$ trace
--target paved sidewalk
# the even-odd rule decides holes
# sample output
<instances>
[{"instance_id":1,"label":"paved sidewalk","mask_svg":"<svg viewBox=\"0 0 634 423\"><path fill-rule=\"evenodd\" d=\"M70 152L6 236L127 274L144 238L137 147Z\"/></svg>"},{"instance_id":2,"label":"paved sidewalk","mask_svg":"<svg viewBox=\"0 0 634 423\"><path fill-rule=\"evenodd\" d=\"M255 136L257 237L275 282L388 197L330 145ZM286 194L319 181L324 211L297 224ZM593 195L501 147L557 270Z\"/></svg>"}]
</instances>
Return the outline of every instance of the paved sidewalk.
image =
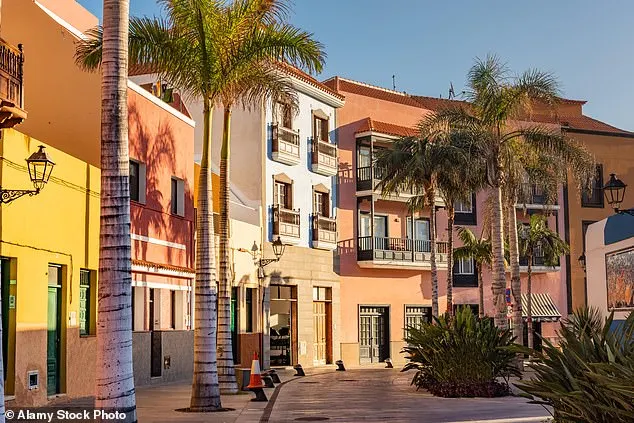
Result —
<instances>
[{"instance_id":1,"label":"paved sidewalk","mask_svg":"<svg viewBox=\"0 0 634 423\"><path fill-rule=\"evenodd\" d=\"M540 405L528 404L525 398L509 397L488 399L484 398L439 398L410 386L411 374L400 373L398 369L375 369L351 369L345 372L333 371L291 381L281 386L274 404L270 406L270 415L266 421L278 423L304 421L359 422L391 422L460 423L466 422L525 423L547 421L548 413Z\"/></svg>"}]
</instances>

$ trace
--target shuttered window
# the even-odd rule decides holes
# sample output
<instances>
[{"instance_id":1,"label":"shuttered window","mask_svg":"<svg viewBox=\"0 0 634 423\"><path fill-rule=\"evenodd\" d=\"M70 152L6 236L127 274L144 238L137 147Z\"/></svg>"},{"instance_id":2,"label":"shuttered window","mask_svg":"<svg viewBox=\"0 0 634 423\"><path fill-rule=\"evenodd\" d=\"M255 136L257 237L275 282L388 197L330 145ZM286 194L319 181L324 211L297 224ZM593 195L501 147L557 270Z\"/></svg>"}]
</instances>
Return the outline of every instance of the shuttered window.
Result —
<instances>
[{"instance_id":1,"label":"shuttered window","mask_svg":"<svg viewBox=\"0 0 634 423\"><path fill-rule=\"evenodd\" d=\"M79 321L80 335L89 335L91 329L90 325L91 305L91 274L90 270L80 269L80 284L79 307Z\"/></svg>"}]
</instances>

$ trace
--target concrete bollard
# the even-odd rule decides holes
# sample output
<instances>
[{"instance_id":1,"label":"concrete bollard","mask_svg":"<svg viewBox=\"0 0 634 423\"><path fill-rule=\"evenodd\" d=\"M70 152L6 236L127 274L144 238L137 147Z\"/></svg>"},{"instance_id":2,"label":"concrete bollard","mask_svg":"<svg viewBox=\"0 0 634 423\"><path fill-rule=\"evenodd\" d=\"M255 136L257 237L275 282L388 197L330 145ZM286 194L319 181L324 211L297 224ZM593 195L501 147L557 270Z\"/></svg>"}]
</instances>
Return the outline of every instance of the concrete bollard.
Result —
<instances>
[{"instance_id":1,"label":"concrete bollard","mask_svg":"<svg viewBox=\"0 0 634 423\"><path fill-rule=\"evenodd\" d=\"M298 364L292 367L296 370L296 374L293 376L305 376L305 374L301 365L302 364Z\"/></svg>"},{"instance_id":2,"label":"concrete bollard","mask_svg":"<svg viewBox=\"0 0 634 423\"><path fill-rule=\"evenodd\" d=\"M393 368L392 360L389 358L388 358L385 360L386 366L385 368L389 368L389 369Z\"/></svg>"},{"instance_id":3,"label":"concrete bollard","mask_svg":"<svg viewBox=\"0 0 634 423\"><path fill-rule=\"evenodd\" d=\"M344 364L345 363L341 360L338 360L334 363L338 366L337 367L336 371L346 371Z\"/></svg>"}]
</instances>

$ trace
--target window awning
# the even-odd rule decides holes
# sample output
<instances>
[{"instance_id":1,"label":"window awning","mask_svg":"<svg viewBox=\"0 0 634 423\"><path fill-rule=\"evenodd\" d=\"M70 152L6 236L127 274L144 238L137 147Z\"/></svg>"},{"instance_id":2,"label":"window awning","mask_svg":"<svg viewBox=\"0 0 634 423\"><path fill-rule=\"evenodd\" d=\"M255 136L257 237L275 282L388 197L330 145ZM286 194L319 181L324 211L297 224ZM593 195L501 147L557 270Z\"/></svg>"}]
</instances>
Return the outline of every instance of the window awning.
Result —
<instances>
[{"instance_id":1,"label":"window awning","mask_svg":"<svg viewBox=\"0 0 634 423\"><path fill-rule=\"evenodd\" d=\"M532 320L535 322L555 322L560 320L561 314L549 293L534 293L531 295L532 301L531 308ZM527 310L528 298L527 294L522 294L521 298L522 304L522 313L525 321L527 317Z\"/></svg>"}]
</instances>

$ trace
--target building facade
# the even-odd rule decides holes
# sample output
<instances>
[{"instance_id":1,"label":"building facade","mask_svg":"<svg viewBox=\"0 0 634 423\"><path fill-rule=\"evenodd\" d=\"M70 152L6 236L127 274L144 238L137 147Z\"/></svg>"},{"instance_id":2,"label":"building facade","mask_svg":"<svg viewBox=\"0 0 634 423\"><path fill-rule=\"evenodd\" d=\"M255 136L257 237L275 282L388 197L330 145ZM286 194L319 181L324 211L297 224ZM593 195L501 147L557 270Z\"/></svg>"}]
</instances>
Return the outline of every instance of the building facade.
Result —
<instances>
[{"instance_id":1,"label":"building facade","mask_svg":"<svg viewBox=\"0 0 634 423\"><path fill-rule=\"evenodd\" d=\"M341 279L341 353L345 363L360 364L379 362L389 358L396 362L404 362L402 350L405 327L431 318L430 225L430 207L413 214L405 204L413 193L404 192L388 197L382 195L375 187L381 175L372 165L376 152L389 146L395 139L413 134L415 125L428 113L449 104L447 100L410 95L342 78L335 77L324 83L347 98L345 106L337 111L339 156L339 198L337 219L339 243L339 272ZM562 310L566 311L565 294L565 279L560 266L546 267L536 258L533 269L532 286L544 307L533 306L537 329L545 337L552 338ZM469 306L478 309L477 270L472 260L465 260L454 264L452 284L454 306ZM436 221L439 306L441 314L446 308L447 262L447 217L442 199L437 197L435 204L438 212ZM456 205L455 225L467 227L479 237L483 230L485 205L489 192L472 193L472 201ZM545 206L543 198L536 194L528 204L517 204L518 222L527 222L530 214L548 212L549 227L557 229L564 226L558 205ZM492 311L491 276L489 269L483 269L485 311ZM527 263L522 259L522 279L526 277ZM459 238L454 233L454 246L460 246Z\"/></svg>"},{"instance_id":2,"label":"building facade","mask_svg":"<svg viewBox=\"0 0 634 423\"><path fill-rule=\"evenodd\" d=\"M14 392L14 405L41 405L57 395L75 397L91 395L94 388L96 299L98 269L100 158L100 75L81 71L74 62L75 43L84 30L97 24L97 19L73 1L42 2L6 0L2 5L3 21L1 37L24 46L25 54L23 77L25 82L24 106L31 114L15 131L3 134L3 185L18 185L15 163L19 163L41 142L49 147L57 165L47 190L31 199L31 206L40 201L40 234L33 213L20 210L27 205L20 200L2 210L2 260L3 280L9 281L17 312L7 312L8 335L19 354L7 357L7 385ZM132 252L133 352L136 385L153 384L191 377L194 334L191 330L192 288L194 277L193 143L194 121L130 81L128 89ZM36 26L38 31L27 30L23 24L26 20ZM33 228L17 233L18 228Z\"/></svg>"}]
</instances>

